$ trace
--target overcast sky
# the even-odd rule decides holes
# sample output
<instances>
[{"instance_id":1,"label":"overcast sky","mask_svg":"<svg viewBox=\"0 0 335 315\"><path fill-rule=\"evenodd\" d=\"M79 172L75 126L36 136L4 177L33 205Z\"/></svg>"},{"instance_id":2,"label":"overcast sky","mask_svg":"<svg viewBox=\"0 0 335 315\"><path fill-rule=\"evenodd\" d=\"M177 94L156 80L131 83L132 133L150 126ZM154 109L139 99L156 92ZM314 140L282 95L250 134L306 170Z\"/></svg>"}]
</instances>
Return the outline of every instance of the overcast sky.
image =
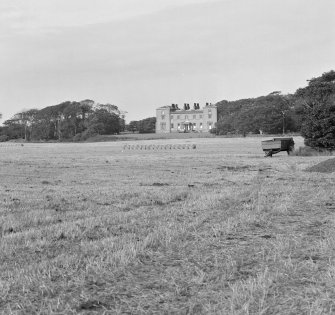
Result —
<instances>
[{"instance_id":1,"label":"overcast sky","mask_svg":"<svg viewBox=\"0 0 335 315\"><path fill-rule=\"evenodd\" d=\"M335 68L335 0L94 0L0 0L0 110L3 114L2 122L23 109L38 108L54 105L67 100L78 101L89 98L101 103L111 103L128 112L127 121L154 116L157 107L173 103L201 103L260 96L278 90L287 93L306 85L306 80Z\"/></svg>"}]
</instances>

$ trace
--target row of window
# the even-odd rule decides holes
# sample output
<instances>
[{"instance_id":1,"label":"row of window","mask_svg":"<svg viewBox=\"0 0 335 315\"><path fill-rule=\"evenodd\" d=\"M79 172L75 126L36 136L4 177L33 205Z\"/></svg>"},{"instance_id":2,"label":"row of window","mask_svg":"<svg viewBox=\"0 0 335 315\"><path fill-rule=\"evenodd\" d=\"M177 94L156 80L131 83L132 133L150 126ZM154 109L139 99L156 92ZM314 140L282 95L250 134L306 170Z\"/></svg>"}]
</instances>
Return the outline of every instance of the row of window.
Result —
<instances>
[{"instance_id":1,"label":"row of window","mask_svg":"<svg viewBox=\"0 0 335 315\"><path fill-rule=\"evenodd\" d=\"M165 113L164 109L163 111L162 109L161 114L164 115ZM213 112L212 111L209 107L208 112L209 113Z\"/></svg>"},{"instance_id":2,"label":"row of window","mask_svg":"<svg viewBox=\"0 0 335 315\"><path fill-rule=\"evenodd\" d=\"M162 130L166 130L166 123L162 122L161 124L160 122L160 129ZM186 125L187 126L192 128L193 129L197 129L197 124L195 123ZM185 129L185 125L183 125L179 123L177 125L177 129L180 130L184 126ZM212 128L212 122L207 122L207 128L210 129ZM203 129L203 123L199 123L198 127L199 127L200 130ZM173 129L175 128L173 123L171 123L171 129Z\"/></svg>"},{"instance_id":3,"label":"row of window","mask_svg":"<svg viewBox=\"0 0 335 315\"><path fill-rule=\"evenodd\" d=\"M189 119L189 116L187 115L186 114L184 118L181 116L183 115L177 115L176 118L177 120L182 119L186 119L185 120ZM165 120L165 115L161 115L161 120ZM203 117L202 113L201 115L200 113L198 119L202 119ZM197 117L196 117L197 115L193 115L192 117L193 119L197 119ZM209 119L213 117L212 116L211 114L208 114L208 117ZM173 114L172 116L171 114L171 120L175 119L174 118Z\"/></svg>"}]
</instances>

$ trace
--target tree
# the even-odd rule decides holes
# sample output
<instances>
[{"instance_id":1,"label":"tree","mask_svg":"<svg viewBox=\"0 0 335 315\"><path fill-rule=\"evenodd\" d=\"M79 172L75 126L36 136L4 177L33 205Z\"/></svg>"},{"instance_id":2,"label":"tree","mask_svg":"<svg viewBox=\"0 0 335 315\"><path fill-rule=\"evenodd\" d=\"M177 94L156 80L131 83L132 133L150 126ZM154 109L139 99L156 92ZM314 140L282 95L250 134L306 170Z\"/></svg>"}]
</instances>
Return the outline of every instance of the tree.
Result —
<instances>
[{"instance_id":1,"label":"tree","mask_svg":"<svg viewBox=\"0 0 335 315\"><path fill-rule=\"evenodd\" d=\"M331 150L335 149L335 72L333 70L322 74L320 77L310 79L307 87L298 89L295 94L297 101L304 109L304 118L301 131L303 136L305 139L305 144L312 147Z\"/></svg>"},{"instance_id":2,"label":"tree","mask_svg":"<svg viewBox=\"0 0 335 315\"><path fill-rule=\"evenodd\" d=\"M63 111L64 119L61 126L61 132L63 137L66 138L70 138L74 136L78 133L82 131L84 130L82 129L80 124L82 120L82 111L81 104L78 102L70 102L64 109Z\"/></svg>"},{"instance_id":3,"label":"tree","mask_svg":"<svg viewBox=\"0 0 335 315\"><path fill-rule=\"evenodd\" d=\"M127 127L127 130L132 132L135 133L133 132L138 131L138 121L130 121L130 122Z\"/></svg>"},{"instance_id":4,"label":"tree","mask_svg":"<svg viewBox=\"0 0 335 315\"><path fill-rule=\"evenodd\" d=\"M156 121L156 117L150 117L139 121L138 123L138 127L139 133L154 133L155 131Z\"/></svg>"},{"instance_id":5,"label":"tree","mask_svg":"<svg viewBox=\"0 0 335 315\"><path fill-rule=\"evenodd\" d=\"M24 130L24 138L26 141L30 140L32 133L35 117L37 116L38 112L38 110L36 109L28 109L30 110L23 111L21 112L16 114L15 116L19 121L22 126L23 124Z\"/></svg>"},{"instance_id":6,"label":"tree","mask_svg":"<svg viewBox=\"0 0 335 315\"><path fill-rule=\"evenodd\" d=\"M113 113L108 112L106 109L97 109L89 118L88 129L92 131L92 134L117 134L120 132L119 117L119 116Z\"/></svg>"},{"instance_id":7,"label":"tree","mask_svg":"<svg viewBox=\"0 0 335 315\"><path fill-rule=\"evenodd\" d=\"M2 132L8 136L8 139L16 139L23 138L24 136L24 125L22 124L21 123L19 119L14 116L14 117L5 121L4 121L3 125L5 126L4 130Z\"/></svg>"},{"instance_id":8,"label":"tree","mask_svg":"<svg viewBox=\"0 0 335 315\"><path fill-rule=\"evenodd\" d=\"M119 124L120 132L124 132L126 128L126 126L125 119L119 117Z\"/></svg>"},{"instance_id":9,"label":"tree","mask_svg":"<svg viewBox=\"0 0 335 315\"><path fill-rule=\"evenodd\" d=\"M232 102L222 101L217 104L218 108L217 134L237 133L244 134L251 132L252 133L284 133L288 130L292 131L296 131L296 125L293 119L293 112L292 108L293 104L291 95L282 95L279 91L275 91L266 96L262 96L254 99L244 99Z\"/></svg>"}]
</instances>

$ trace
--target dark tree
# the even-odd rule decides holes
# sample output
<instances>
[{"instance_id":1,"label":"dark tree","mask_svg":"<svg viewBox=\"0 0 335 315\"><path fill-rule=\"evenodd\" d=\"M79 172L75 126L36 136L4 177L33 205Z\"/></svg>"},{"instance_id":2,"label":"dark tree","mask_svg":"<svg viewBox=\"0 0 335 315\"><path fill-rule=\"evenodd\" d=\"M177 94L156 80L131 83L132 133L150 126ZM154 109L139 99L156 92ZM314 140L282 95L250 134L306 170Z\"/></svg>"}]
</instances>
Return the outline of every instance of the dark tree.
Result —
<instances>
[{"instance_id":1,"label":"dark tree","mask_svg":"<svg viewBox=\"0 0 335 315\"><path fill-rule=\"evenodd\" d=\"M20 120L14 117L14 118L4 121L3 126L4 124L4 127L2 131L3 135L7 135L8 139L8 140L13 139L15 139L24 138L24 134L25 130L24 131L24 126L20 121Z\"/></svg>"},{"instance_id":2,"label":"dark tree","mask_svg":"<svg viewBox=\"0 0 335 315\"><path fill-rule=\"evenodd\" d=\"M34 109L29 110L18 113L12 118L4 123L6 125L1 130L1 134L3 139L23 138L27 140L59 140L57 141L71 140L78 141L87 139L89 136L99 134L112 134L119 133L125 125L124 121L120 116L120 112L116 105L106 104L100 104L97 107L95 102L91 100L86 100L79 102L73 101L68 101L55 105L46 107L40 110Z\"/></svg>"},{"instance_id":3,"label":"dark tree","mask_svg":"<svg viewBox=\"0 0 335 315\"><path fill-rule=\"evenodd\" d=\"M243 99L231 102L227 101L222 101L217 104L218 108L218 113L217 134L237 133L240 134L265 132L266 133L276 133L274 134L285 133L288 131L296 131L297 127L293 117L293 97L290 95L281 95L279 91L275 91L266 96L262 96L254 99Z\"/></svg>"},{"instance_id":4,"label":"dark tree","mask_svg":"<svg viewBox=\"0 0 335 315\"><path fill-rule=\"evenodd\" d=\"M38 110L36 109L31 109L29 110L23 111L15 115L16 118L19 119L21 125L22 123L24 130L24 139L28 142L31 138L34 125L36 116L37 116L38 112Z\"/></svg>"},{"instance_id":5,"label":"dark tree","mask_svg":"<svg viewBox=\"0 0 335 315\"><path fill-rule=\"evenodd\" d=\"M120 131L119 118L120 117L115 114L109 112L105 109L98 109L91 115L89 117L88 129L90 130L92 134L118 134Z\"/></svg>"},{"instance_id":6,"label":"dark tree","mask_svg":"<svg viewBox=\"0 0 335 315\"><path fill-rule=\"evenodd\" d=\"M138 123L138 127L139 133L154 133L156 128L156 117L150 117L139 121Z\"/></svg>"},{"instance_id":7,"label":"dark tree","mask_svg":"<svg viewBox=\"0 0 335 315\"><path fill-rule=\"evenodd\" d=\"M134 133L134 132L138 131L138 121L130 121L130 122L127 126L127 130Z\"/></svg>"},{"instance_id":8,"label":"dark tree","mask_svg":"<svg viewBox=\"0 0 335 315\"><path fill-rule=\"evenodd\" d=\"M305 144L312 147L331 150L335 149L335 71L332 70L316 78L312 78L309 82L307 87L298 89L295 94L297 101L304 109L304 117L301 132L305 139Z\"/></svg>"}]
</instances>

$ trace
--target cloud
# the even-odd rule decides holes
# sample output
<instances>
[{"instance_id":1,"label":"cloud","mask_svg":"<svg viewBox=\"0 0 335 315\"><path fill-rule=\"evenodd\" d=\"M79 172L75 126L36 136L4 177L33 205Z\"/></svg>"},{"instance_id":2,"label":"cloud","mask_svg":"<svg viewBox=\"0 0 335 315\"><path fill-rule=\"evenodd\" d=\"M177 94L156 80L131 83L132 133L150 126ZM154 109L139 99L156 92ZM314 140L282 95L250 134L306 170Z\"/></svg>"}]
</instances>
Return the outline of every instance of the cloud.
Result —
<instances>
[{"instance_id":1,"label":"cloud","mask_svg":"<svg viewBox=\"0 0 335 315\"><path fill-rule=\"evenodd\" d=\"M67 27L90 25L115 21L121 21L125 19L130 19L141 15L145 15L149 14L170 8L204 2L210 2L214 0L144 0L140 1L136 0L96 0L93 2L90 0L47 0L31 0L27 1L21 0L3 0L0 4L0 25L1 27L0 36L11 36L17 34L23 34L30 35L56 32L60 29Z\"/></svg>"},{"instance_id":2,"label":"cloud","mask_svg":"<svg viewBox=\"0 0 335 315\"><path fill-rule=\"evenodd\" d=\"M39 1L39 11L33 12L27 9L26 16L33 15L21 25L21 33L9 36L2 41L3 46L0 52L0 83L2 87L0 104L23 104L27 107L45 106L69 99L93 98L102 102L106 101L126 104L125 108L132 112L134 104L140 104L143 108L157 102L173 101L174 96L196 99L200 95L210 101L254 96L268 93L274 90L291 91L304 84L306 79L329 70L333 62L332 57L335 53L334 38L335 23L332 17L335 7L335 2L326 0L324 4L310 0L279 0L187 1L139 0L107 1L114 4L107 9L105 0L96 0L90 16L84 7L88 0L81 0L84 4L79 4L75 14L72 6L79 3L75 0L68 1L67 11L63 12L65 0L57 0L59 7L54 7L54 0L44 1L44 8L41 0L32 0L24 2L35 4ZM25 17L16 18L8 12L8 20L23 22ZM39 21L36 15L50 10L55 12L44 15ZM45 36L47 28L55 33ZM139 3L144 5L142 10L137 10ZM51 21L44 22L49 16ZM134 5L129 12L126 10Z\"/></svg>"}]
</instances>

